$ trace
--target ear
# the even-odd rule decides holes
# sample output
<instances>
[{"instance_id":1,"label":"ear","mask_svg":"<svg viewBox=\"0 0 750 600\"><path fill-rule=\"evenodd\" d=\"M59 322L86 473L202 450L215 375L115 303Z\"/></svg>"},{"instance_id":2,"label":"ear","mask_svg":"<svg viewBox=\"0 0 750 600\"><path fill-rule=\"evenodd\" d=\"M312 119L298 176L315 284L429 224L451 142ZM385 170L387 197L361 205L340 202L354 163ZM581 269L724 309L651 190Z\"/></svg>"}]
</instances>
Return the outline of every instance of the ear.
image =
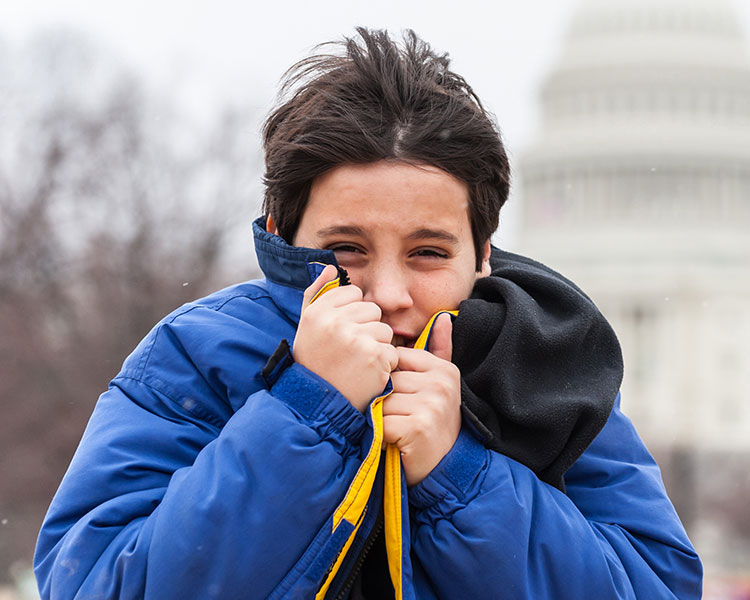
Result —
<instances>
[{"instance_id":1,"label":"ear","mask_svg":"<svg viewBox=\"0 0 750 600\"><path fill-rule=\"evenodd\" d=\"M480 278L489 276L491 272L490 260L491 248L490 241L485 242L483 256L480 272L477 274L477 278Z\"/></svg>"},{"instance_id":2,"label":"ear","mask_svg":"<svg viewBox=\"0 0 750 600\"><path fill-rule=\"evenodd\" d=\"M272 216L270 214L267 216L266 227L267 232L277 235L279 234Z\"/></svg>"}]
</instances>

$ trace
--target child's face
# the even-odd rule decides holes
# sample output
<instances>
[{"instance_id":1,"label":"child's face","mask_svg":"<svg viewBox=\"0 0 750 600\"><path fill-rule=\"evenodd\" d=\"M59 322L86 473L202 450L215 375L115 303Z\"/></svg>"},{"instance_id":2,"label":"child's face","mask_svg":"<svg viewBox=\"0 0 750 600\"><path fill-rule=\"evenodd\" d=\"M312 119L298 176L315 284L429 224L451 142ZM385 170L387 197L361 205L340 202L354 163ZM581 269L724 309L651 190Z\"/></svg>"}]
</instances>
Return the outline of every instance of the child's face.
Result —
<instances>
[{"instance_id":1,"label":"child's face","mask_svg":"<svg viewBox=\"0 0 750 600\"><path fill-rule=\"evenodd\" d=\"M382 320L394 330L394 345L412 345L432 315L442 309L455 309L461 301L468 297L477 278L488 273L489 241L485 246L485 264L481 273L476 272L476 258L468 211L469 194L466 184L438 168L382 161L363 165L342 165L317 178L312 185L309 201L294 239L294 245L333 250L341 266L347 270L353 284L363 289L364 300L376 303L382 310Z\"/></svg>"}]
</instances>

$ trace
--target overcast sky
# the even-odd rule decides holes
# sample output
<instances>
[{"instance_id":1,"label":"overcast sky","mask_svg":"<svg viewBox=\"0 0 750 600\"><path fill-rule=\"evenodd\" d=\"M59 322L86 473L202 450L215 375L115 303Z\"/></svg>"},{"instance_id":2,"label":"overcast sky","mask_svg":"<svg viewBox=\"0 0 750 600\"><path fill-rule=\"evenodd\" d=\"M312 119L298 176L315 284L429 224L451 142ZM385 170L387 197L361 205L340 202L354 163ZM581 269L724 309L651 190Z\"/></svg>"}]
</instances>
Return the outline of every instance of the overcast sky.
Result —
<instances>
[{"instance_id":1,"label":"overcast sky","mask_svg":"<svg viewBox=\"0 0 750 600\"><path fill-rule=\"evenodd\" d=\"M352 33L356 24L396 31L411 27L438 50L450 52L454 69L467 79L488 107L496 114L513 160L533 136L537 116L536 89L551 66L578 0L414 0L322 0L311 2L303 0L254 2L237 0L131 0L127 3L107 0L1 0L0 5L0 37L11 43L21 43L29 34L51 26L66 25L84 32L111 48L155 86L178 91L188 107L206 114L228 101L254 105L260 117L270 108L280 76L289 65L306 55L316 43ZM750 0L734 0L747 32L750 28Z\"/></svg>"},{"instance_id":2,"label":"overcast sky","mask_svg":"<svg viewBox=\"0 0 750 600\"><path fill-rule=\"evenodd\" d=\"M53 25L65 24L89 33L114 49L141 72L157 83L182 90L190 104L207 107L228 98L237 102L256 101L261 112L267 112L281 73L318 43L352 33L354 26L385 27L395 32L410 27L437 48L451 54L455 70L464 75L497 116L509 142L525 139L533 118L532 92L553 56L576 0L533 0L493 3L474 0L434 0L413 2L349 0L254 2L234 0L201 0L173 1L135 0L128 2L77 0L11 0L0 2L0 36L11 42L21 42L29 33Z\"/></svg>"}]
</instances>

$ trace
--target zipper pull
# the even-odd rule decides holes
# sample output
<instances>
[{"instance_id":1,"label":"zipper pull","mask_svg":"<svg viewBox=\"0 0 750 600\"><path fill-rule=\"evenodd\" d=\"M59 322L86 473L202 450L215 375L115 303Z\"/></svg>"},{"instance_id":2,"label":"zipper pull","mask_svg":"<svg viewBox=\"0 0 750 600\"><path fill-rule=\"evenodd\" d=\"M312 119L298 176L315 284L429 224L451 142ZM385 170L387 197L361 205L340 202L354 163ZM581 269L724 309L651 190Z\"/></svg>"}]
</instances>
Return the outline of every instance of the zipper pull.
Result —
<instances>
[{"instance_id":1,"label":"zipper pull","mask_svg":"<svg viewBox=\"0 0 750 600\"><path fill-rule=\"evenodd\" d=\"M351 281L346 270L342 266L336 265L338 271L339 277L339 285L342 286L351 284Z\"/></svg>"}]
</instances>

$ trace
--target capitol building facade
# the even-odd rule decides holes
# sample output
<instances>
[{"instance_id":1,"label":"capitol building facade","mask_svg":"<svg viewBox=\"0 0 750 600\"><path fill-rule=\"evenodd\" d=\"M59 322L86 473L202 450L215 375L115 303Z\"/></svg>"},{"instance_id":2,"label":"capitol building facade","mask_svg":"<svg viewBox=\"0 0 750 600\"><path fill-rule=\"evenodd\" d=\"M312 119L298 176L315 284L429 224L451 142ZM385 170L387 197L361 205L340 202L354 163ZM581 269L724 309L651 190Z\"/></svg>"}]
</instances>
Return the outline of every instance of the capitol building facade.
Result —
<instances>
[{"instance_id":1,"label":"capitol building facade","mask_svg":"<svg viewBox=\"0 0 750 600\"><path fill-rule=\"evenodd\" d=\"M521 184L522 224L519 236L521 252L541 260L573 279L593 298L619 334L625 359L622 405L661 464L669 490L708 569L750 569L750 512L745 507L750 490L750 178L750 45L728 0L589 0L581 3L569 26L565 43L541 90L541 126L533 144L527 148L517 169Z\"/></svg>"}]
</instances>

